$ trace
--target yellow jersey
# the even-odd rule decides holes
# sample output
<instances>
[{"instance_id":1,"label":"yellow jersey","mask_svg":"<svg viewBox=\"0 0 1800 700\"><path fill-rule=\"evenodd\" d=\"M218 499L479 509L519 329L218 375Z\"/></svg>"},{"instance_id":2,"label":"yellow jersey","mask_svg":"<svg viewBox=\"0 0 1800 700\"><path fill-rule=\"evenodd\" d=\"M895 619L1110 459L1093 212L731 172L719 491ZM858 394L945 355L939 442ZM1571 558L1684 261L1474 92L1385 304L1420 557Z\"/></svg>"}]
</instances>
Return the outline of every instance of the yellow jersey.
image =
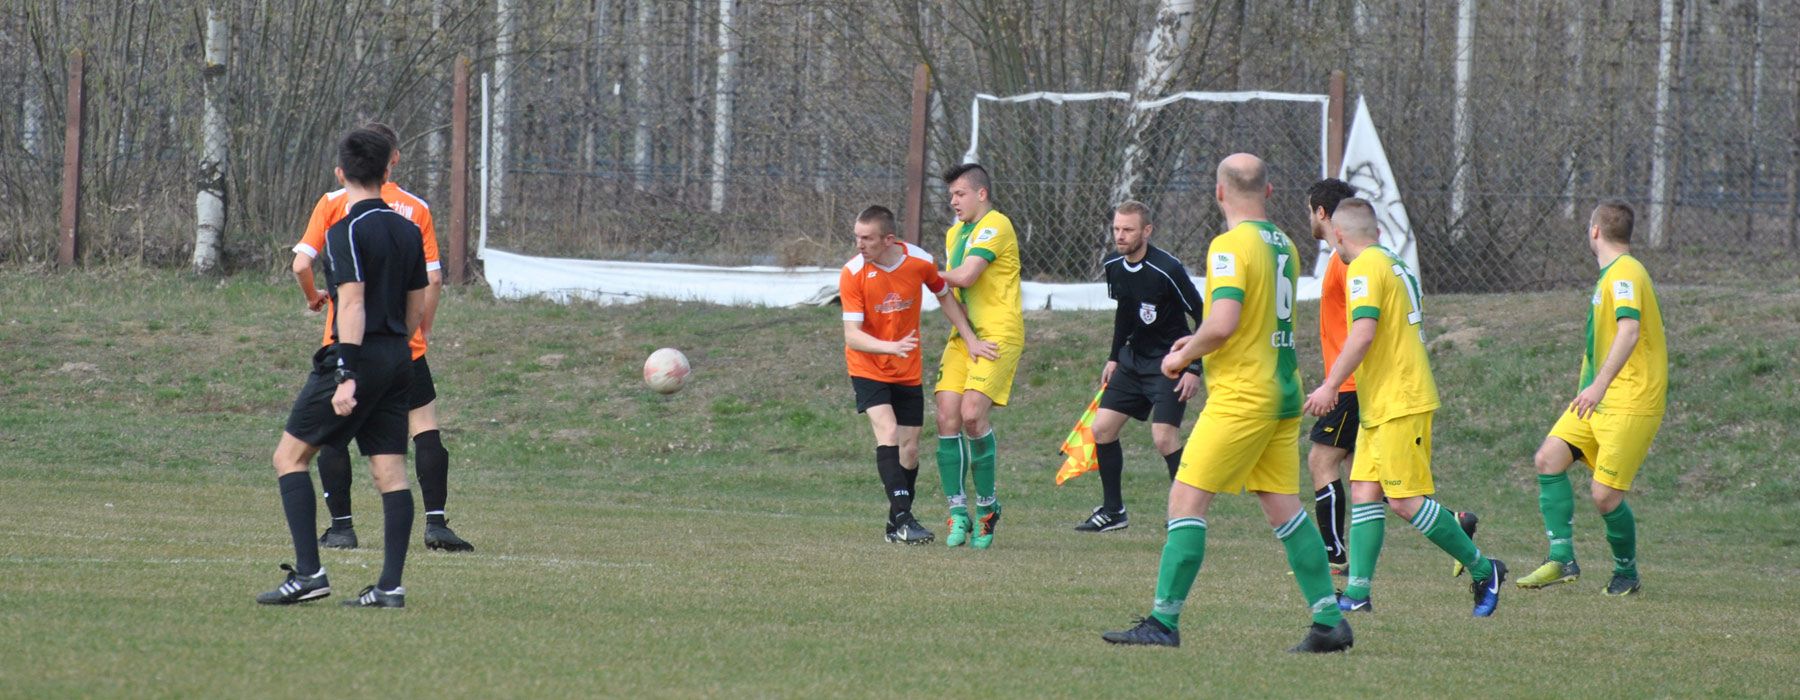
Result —
<instances>
[{"instance_id":1,"label":"yellow jersey","mask_svg":"<svg viewBox=\"0 0 1800 700\"><path fill-rule=\"evenodd\" d=\"M1206 411L1257 419L1296 419L1301 413L1302 395L1295 351L1292 313L1299 257L1289 237L1270 222L1245 221L1214 238L1208 248L1205 301L1205 314L1209 318L1220 299L1237 300L1242 306L1238 328L1221 347L1202 358L1207 386Z\"/></svg>"},{"instance_id":2,"label":"yellow jersey","mask_svg":"<svg viewBox=\"0 0 1800 700\"><path fill-rule=\"evenodd\" d=\"M1364 427L1376 426L1393 419L1435 410L1441 405L1429 363L1422 321L1422 294L1416 277L1403 262L1382 246L1372 245L1360 253L1347 269L1346 293L1348 309L1347 327L1359 319L1375 319L1378 325L1372 344L1355 372L1360 420Z\"/></svg>"},{"instance_id":3,"label":"yellow jersey","mask_svg":"<svg viewBox=\"0 0 1800 700\"><path fill-rule=\"evenodd\" d=\"M1663 323L1653 284L1644 266L1634 256L1621 255L1604 268L1594 290L1586 332L1586 347L1581 372L1580 387L1585 390L1592 382L1599 367L1605 360L1616 336L1618 318L1636 318L1639 323L1639 339L1625 363L1608 388L1605 397L1596 409L1599 413L1633 415L1659 415L1664 414L1667 384L1667 353Z\"/></svg>"},{"instance_id":4,"label":"yellow jersey","mask_svg":"<svg viewBox=\"0 0 1800 700\"><path fill-rule=\"evenodd\" d=\"M1010 219L997 211L991 210L976 222L955 222L946 232L946 269L956 269L969 255L988 260L988 265L972 286L955 290L956 296L966 307L970 322L979 337L985 340L1023 342L1025 334L1022 309L1020 248Z\"/></svg>"}]
</instances>

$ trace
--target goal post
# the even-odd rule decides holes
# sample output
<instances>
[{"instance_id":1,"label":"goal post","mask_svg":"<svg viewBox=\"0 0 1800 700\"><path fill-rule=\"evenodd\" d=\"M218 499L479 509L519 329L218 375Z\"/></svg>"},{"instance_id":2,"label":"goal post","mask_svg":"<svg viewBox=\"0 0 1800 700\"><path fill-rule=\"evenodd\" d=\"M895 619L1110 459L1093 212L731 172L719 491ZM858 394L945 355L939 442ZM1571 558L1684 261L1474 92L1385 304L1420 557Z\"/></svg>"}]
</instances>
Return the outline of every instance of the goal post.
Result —
<instances>
[{"instance_id":1,"label":"goal post","mask_svg":"<svg viewBox=\"0 0 1800 700\"><path fill-rule=\"evenodd\" d=\"M1037 92L1008 96L976 94L970 104L969 145L962 162L981 162L993 176L995 207L1010 216L1024 243L1025 273L1028 278L1063 281L1096 279L1101 261L1112 249L1108 215L1115 204L1128 197L1146 202L1155 213L1154 243L1185 259L1197 259L1221 221L1212 192L1213 170L1220 158L1238 151L1255 153L1269 164L1271 181L1284 202L1329 173L1330 98L1326 95L1261 91L1182 92L1140 102L1121 91L1075 93ZM1310 264L1314 246L1304 243L1308 230L1304 207L1285 207L1271 206L1270 217L1293 237Z\"/></svg>"}]
</instances>

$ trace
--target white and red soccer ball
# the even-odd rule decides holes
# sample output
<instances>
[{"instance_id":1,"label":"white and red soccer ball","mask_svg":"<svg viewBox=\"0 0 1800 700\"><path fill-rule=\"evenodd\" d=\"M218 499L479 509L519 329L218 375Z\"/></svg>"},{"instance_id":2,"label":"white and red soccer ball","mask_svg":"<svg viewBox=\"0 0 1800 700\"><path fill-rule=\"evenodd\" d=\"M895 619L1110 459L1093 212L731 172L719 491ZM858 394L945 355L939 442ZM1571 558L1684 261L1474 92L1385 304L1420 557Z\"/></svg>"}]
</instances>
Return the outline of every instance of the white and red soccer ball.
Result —
<instances>
[{"instance_id":1,"label":"white and red soccer ball","mask_svg":"<svg viewBox=\"0 0 1800 700\"><path fill-rule=\"evenodd\" d=\"M689 362L683 353L673 348L661 348L652 353L645 361L643 369L644 381L649 388L661 394L672 394L678 391L685 385L691 370Z\"/></svg>"}]
</instances>

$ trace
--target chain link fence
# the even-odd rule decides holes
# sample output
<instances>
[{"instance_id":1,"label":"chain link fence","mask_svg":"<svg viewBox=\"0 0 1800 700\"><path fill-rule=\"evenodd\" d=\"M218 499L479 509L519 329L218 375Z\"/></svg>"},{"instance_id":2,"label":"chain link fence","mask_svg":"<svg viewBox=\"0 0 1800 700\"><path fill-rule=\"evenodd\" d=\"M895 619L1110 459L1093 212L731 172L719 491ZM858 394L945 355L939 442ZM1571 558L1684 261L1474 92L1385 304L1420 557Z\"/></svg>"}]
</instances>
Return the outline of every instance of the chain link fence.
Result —
<instances>
[{"instance_id":1,"label":"chain link fence","mask_svg":"<svg viewBox=\"0 0 1800 700\"><path fill-rule=\"evenodd\" d=\"M330 146L342 130L366 118L391 122L406 141L397 180L441 207L448 197L449 62L463 53L507 91L494 105L506 149L498 166L490 244L531 254L729 264L834 265L850 254L849 218L867 204L900 204L913 64L933 68L927 170L938 173L968 151L973 95L1131 90L1158 3L1148 0L1056 4L1033 0L739 0L727 21L717 0L299 0L277 8L254 0L215 0L234 37L225 79L231 135L227 261L236 269L280 269L317 193L332 188ZM1578 286L1593 276L1581 231L1595 200L1622 197L1639 211L1639 249L1661 279L1679 282L1794 273L1800 167L1800 6L1776 0L1676 0L1665 32L1662 0L1471 0L1470 44L1459 53L1459 2L1316 0L1304 9L1222 0L1201 3L1175 89L1322 93L1329 70L1347 71L1350 97L1367 96L1419 240L1424 280L1436 291L1490 292ZM21 1L0 4L0 89L18 97L0 104L0 260L27 263L54 252L68 48L88 51L82 254L88 263L183 264L191 253L199 145L202 0L165 3ZM985 105L979 157L993 167L997 203L1018 222L1032 279L1091 280L1107 248L1107 216L1124 169L1129 110L1118 100L1103 103ZM1182 101L1160 108L1143 133L1133 194L1160 212L1159 242L1191 261L1221 224L1211 201L1212 164L1230 151L1257 151L1274 167L1272 217L1306 249L1302 191L1318 175L1316 113L1311 105ZM951 217L934 182L922 224L928 248ZM1649 245L1652 208L1666 221L1660 246ZM1458 101L1458 55L1468 56L1466 100ZM1455 130L1460 103L1468 129Z\"/></svg>"}]
</instances>

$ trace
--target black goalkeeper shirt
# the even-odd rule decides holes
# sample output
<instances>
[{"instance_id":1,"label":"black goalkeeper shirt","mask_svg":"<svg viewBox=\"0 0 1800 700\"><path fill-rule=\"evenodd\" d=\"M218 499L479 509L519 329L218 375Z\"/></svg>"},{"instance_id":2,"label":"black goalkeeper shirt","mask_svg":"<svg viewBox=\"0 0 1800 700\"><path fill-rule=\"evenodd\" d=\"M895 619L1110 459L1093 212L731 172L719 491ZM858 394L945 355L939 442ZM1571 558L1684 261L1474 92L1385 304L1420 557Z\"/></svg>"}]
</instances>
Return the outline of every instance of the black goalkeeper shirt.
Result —
<instances>
[{"instance_id":1,"label":"black goalkeeper shirt","mask_svg":"<svg viewBox=\"0 0 1800 700\"><path fill-rule=\"evenodd\" d=\"M423 255L422 237L418 227L377 197L354 203L346 216L327 231L325 243L326 278L333 303L338 309L338 286L348 283L364 283L365 337L381 335L408 337L406 306L408 292L426 287L428 282ZM335 322L331 333L336 341L338 333Z\"/></svg>"},{"instance_id":2,"label":"black goalkeeper shirt","mask_svg":"<svg viewBox=\"0 0 1800 700\"><path fill-rule=\"evenodd\" d=\"M1187 318L1192 318L1197 327L1203 315L1203 301L1186 269L1178 259L1153 245L1148 245L1145 256L1135 264L1121 254L1103 262L1109 296L1117 302L1109 361L1119 361L1121 349L1129 347L1135 357L1147 360L1166 356L1174 341L1191 333ZM1190 366L1189 371L1199 373L1197 362Z\"/></svg>"}]
</instances>

